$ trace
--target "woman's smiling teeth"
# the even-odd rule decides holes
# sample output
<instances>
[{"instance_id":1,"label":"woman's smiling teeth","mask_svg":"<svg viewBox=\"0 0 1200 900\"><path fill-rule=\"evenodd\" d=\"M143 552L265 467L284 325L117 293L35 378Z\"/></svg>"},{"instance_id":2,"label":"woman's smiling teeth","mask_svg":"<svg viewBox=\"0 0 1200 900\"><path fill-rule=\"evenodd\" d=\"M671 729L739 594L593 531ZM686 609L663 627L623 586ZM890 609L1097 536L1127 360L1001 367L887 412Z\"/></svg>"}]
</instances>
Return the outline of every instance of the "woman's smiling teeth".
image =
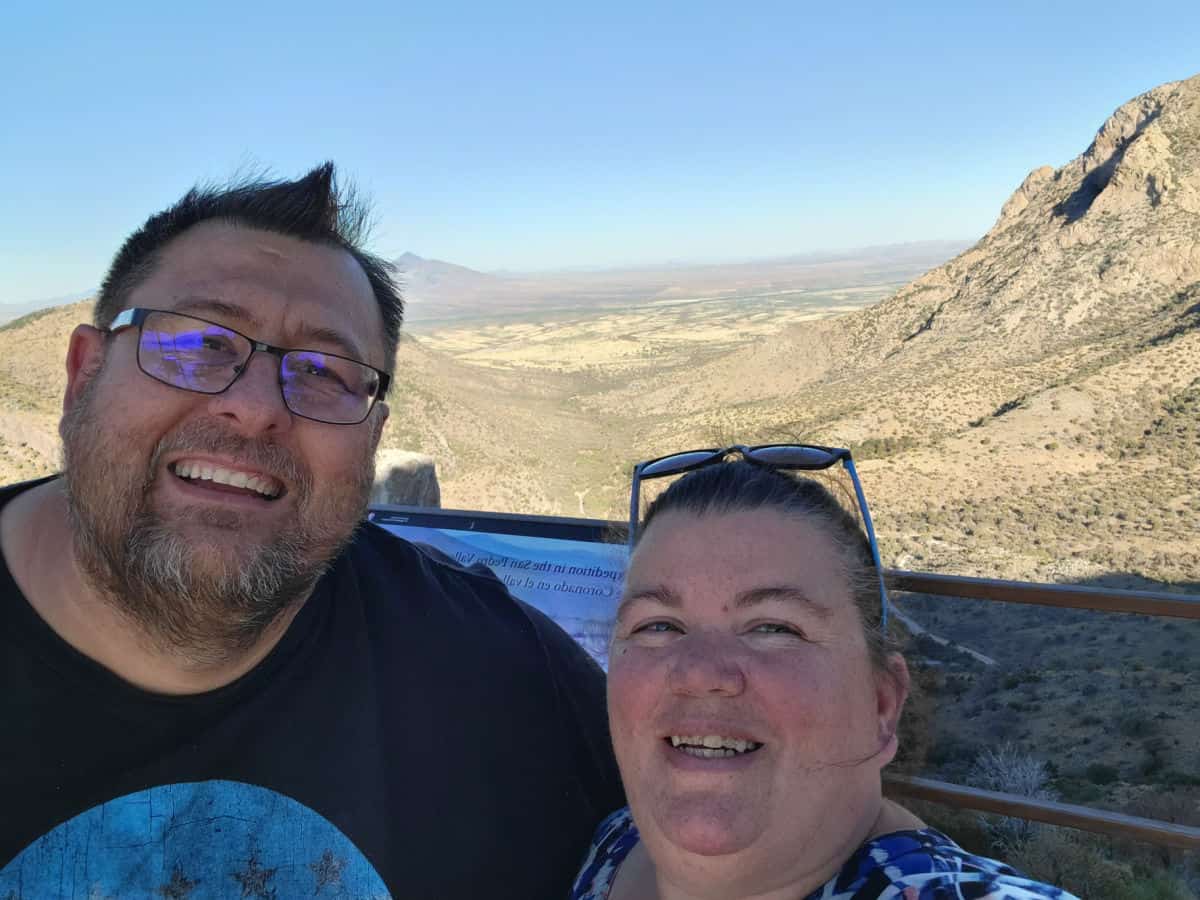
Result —
<instances>
[{"instance_id":1,"label":"woman's smiling teeth","mask_svg":"<svg viewBox=\"0 0 1200 900\"><path fill-rule=\"evenodd\" d=\"M715 735L695 736L683 736L671 735L668 739L673 748L692 756L709 759L722 758L729 758L762 748L762 743Z\"/></svg>"},{"instance_id":2,"label":"woman's smiling teeth","mask_svg":"<svg viewBox=\"0 0 1200 900\"><path fill-rule=\"evenodd\" d=\"M250 474L203 462L183 460L174 464L173 468L174 474L181 478L194 481L208 481L254 492L268 499L274 499L280 492L282 487L278 482L266 475Z\"/></svg>"}]
</instances>

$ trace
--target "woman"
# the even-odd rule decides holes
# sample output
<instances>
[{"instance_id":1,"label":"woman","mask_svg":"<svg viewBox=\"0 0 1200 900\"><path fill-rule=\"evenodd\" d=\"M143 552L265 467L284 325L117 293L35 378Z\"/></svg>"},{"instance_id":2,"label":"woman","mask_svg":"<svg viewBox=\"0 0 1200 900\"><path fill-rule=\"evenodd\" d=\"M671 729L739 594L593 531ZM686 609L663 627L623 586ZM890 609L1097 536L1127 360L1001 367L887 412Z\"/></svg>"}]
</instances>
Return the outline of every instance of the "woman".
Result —
<instances>
[{"instance_id":1,"label":"woman","mask_svg":"<svg viewBox=\"0 0 1200 900\"><path fill-rule=\"evenodd\" d=\"M870 544L854 520L819 482L781 472L761 448L736 448L745 458L727 463L727 451L712 451L651 504L641 525L612 639L608 690L613 743L630 804L601 824L571 900L630 900L704 898L775 900L967 897L1020 900L1071 897L1057 888L1029 881L998 862L970 855L881 794L881 771L897 751L896 730L910 681L902 656L888 652L881 624L886 604ZM849 455L830 450L824 465L791 465L787 468L824 468Z\"/></svg>"}]
</instances>

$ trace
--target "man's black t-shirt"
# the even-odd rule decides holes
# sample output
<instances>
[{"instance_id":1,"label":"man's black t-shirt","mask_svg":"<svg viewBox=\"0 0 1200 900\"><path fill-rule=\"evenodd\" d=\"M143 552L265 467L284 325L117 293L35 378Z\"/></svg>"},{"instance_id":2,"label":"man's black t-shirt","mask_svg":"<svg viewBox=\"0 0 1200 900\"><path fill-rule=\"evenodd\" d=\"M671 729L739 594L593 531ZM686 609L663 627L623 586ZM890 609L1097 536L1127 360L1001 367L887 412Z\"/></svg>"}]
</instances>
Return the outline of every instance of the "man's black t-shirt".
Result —
<instances>
[{"instance_id":1,"label":"man's black t-shirt","mask_svg":"<svg viewBox=\"0 0 1200 900\"><path fill-rule=\"evenodd\" d=\"M565 896L596 823L623 802L606 732L603 674L587 655L547 617L511 598L498 580L433 557L373 526L366 525L321 581L278 645L252 672L220 690L196 696L161 696L135 688L70 647L32 610L5 566L0 569L0 720L8 722L0 748L0 898L101 897L353 897L558 899ZM0 489L0 507L26 486Z\"/></svg>"}]
</instances>

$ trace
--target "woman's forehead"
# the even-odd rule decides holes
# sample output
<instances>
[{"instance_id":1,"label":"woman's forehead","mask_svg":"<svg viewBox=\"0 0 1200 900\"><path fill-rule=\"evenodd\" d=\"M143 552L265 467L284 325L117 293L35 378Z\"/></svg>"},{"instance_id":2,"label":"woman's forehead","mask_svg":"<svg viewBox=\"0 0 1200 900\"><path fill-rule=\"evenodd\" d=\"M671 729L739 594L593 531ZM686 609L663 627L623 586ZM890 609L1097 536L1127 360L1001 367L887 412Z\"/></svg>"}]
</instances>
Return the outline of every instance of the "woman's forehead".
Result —
<instances>
[{"instance_id":1,"label":"woman's forehead","mask_svg":"<svg viewBox=\"0 0 1200 900\"><path fill-rule=\"evenodd\" d=\"M673 509L657 515L644 530L637 549L648 543L680 542L696 544L706 542L725 544L735 537L759 539L764 543L791 545L802 543L830 545L834 543L823 520L816 516L787 512L770 507L696 513L681 509Z\"/></svg>"},{"instance_id":2,"label":"woman's forehead","mask_svg":"<svg viewBox=\"0 0 1200 900\"><path fill-rule=\"evenodd\" d=\"M708 578L717 575L733 584L745 584L764 578L773 583L782 577L796 582L799 587L818 581L845 583L844 568L837 545L818 519L782 513L773 509L697 514L675 509L654 518L642 536L630 560L628 586L635 589L643 579L689 580L693 575Z\"/></svg>"}]
</instances>

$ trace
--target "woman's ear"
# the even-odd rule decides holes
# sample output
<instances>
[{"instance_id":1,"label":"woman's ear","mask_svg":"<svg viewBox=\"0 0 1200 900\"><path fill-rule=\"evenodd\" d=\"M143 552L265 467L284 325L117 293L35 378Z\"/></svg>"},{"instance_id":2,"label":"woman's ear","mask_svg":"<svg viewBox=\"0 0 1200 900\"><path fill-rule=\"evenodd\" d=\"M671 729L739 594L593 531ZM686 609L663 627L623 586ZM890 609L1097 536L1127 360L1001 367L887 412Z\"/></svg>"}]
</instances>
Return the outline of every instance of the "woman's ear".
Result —
<instances>
[{"instance_id":1,"label":"woman's ear","mask_svg":"<svg viewBox=\"0 0 1200 900\"><path fill-rule=\"evenodd\" d=\"M897 732L903 708L909 693L911 679L904 657L898 653L892 653L887 656L887 669L876 672L877 713L879 728L881 766L889 763L895 756L898 749Z\"/></svg>"}]
</instances>

